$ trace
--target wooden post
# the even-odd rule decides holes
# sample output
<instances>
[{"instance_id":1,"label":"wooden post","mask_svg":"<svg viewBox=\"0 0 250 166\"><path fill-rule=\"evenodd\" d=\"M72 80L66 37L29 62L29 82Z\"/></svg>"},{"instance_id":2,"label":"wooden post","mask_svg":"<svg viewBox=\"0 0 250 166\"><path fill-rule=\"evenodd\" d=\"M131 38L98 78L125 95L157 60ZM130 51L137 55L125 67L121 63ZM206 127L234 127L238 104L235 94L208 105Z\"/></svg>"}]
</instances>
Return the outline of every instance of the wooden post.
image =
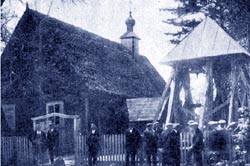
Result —
<instances>
[{"instance_id":1,"label":"wooden post","mask_svg":"<svg viewBox=\"0 0 250 166\"><path fill-rule=\"evenodd\" d=\"M84 127L84 129L87 133L88 127L89 119L88 115L89 117L89 98L87 97L85 97L84 105L85 107L85 120L84 125L85 123Z\"/></svg>"},{"instance_id":2,"label":"wooden post","mask_svg":"<svg viewBox=\"0 0 250 166\"><path fill-rule=\"evenodd\" d=\"M33 120L33 129L35 132L36 128L36 120Z\"/></svg>"},{"instance_id":3,"label":"wooden post","mask_svg":"<svg viewBox=\"0 0 250 166\"><path fill-rule=\"evenodd\" d=\"M160 102L158 106L157 111L154 118L153 123L154 124L159 116L160 112L163 112L161 111L165 108L165 104L167 103L166 99L167 101L168 91L169 89L174 76L174 72L172 72L167 82L166 83L164 90L162 94Z\"/></svg>"},{"instance_id":4,"label":"wooden post","mask_svg":"<svg viewBox=\"0 0 250 166\"><path fill-rule=\"evenodd\" d=\"M174 94L175 96L174 92L175 86L175 81L172 81L171 85L170 86L171 88L169 100L167 113L166 124L170 123L170 119L172 114L174 99Z\"/></svg>"},{"instance_id":5,"label":"wooden post","mask_svg":"<svg viewBox=\"0 0 250 166\"><path fill-rule=\"evenodd\" d=\"M213 94L213 66L212 62L208 62L206 65L206 79L208 84L207 86L205 102L205 108L200 118L201 118L200 122L199 127L202 127L204 124L204 120L206 124L207 120L208 122L209 117L204 116L210 111L212 111Z\"/></svg>"},{"instance_id":6,"label":"wooden post","mask_svg":"<svg viewBox=\"0 0 250 166\"><path fill-rule=\"evenodd\" d=\"M238 79L237 71L237 67L236 66L232 64L232 71L231 75L232 79L232 83L230 95L229 111L228 120L228 125L232 122L232 118L234 106L235 102L234 103L235 97L235 93L237 85Z\"/></svg>"},{"instance_id":7,"label":"wooden post","mask_svg":"<svg viewBox=\"0 0 250 166\"><path fill-rule=\"evenodd\" d=\"M182 75L180 71L179 70L175 70L176 73L174 78L173 78L174 80L172 81L170 93L167 113L166 124L171 122L171 119L173 115L175 116L174 112L175 113L178 113L174 111L178 110L176 108L176 106L179 101L179 95L181 87L181 81L180 77L182 77ZM176 118L178 116L177 114Z\"/></svg>"},{"instance_id":8,"label":"wooden post","mask_svg":"<svg viewBox=\"0 0 250 166\"><path fill-rule=\"evenodd\" d=\"M191 94L190 83L190 79L189 70L188 68L183 71L184 72L183 75L183 82L182 80L184 90L185 92L185 102L184 106L187 105L187 106L193 104L192 96Z\"/></svg>"}]
</instances>

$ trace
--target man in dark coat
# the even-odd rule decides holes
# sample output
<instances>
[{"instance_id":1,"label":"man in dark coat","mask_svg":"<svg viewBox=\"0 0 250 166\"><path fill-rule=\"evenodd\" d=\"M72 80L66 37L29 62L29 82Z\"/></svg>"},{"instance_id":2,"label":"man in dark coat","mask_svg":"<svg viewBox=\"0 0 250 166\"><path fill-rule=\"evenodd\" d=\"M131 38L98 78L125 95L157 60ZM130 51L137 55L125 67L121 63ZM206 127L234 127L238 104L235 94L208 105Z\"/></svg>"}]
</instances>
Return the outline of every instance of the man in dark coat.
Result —
<instances>
[{"instance_id":1,"label":"man in dark coat","mask_svg":"<svg viewBox=\"0 0 250 166\"><path fill-rule=\"evenodd\" d=\"M181 164L181 152L180 145L181 147L180 138L181 125L177 123L176 122L173 126L173 130L175 134L176 140L176 144L175 148L177 149L175 149L176 155L176 166L180 166Z\"/></svg>"},{"instance_id":2,"label":"man in dark coat","mask_svg":"<svg viewBox=\"0 0 250 166\"><path fill-rule=\"evenodd\" d=\"M29 137L30 140L32 144L33 153L34 157L34 165L38 165L41 164L42 160L44 159L44 155L46 148L46 134L41 130L41 126L39 124L36 126L36 130L32 132L32 133Z\"/></svg>"},{"instance_id":3,"label":"man in dark coat","mask_svg":"<svg viewBox=\"0 0 250 166\"><path fill-rule=\"evenodd\" d=\"M52 165L54 162L54 157L55 153L58 149L59 141L59 134L57 130L55 130L53 124L50 124L48 133L47 134L47 145L49 153L49 155L51 163Z\"/></svg>"},{"instance_id":4,"label":"man in dark coat","mask_svg":"<svg viewBox=\"0 0 250 166\"><path fill-rule=\"evenodd\" d=\"M202 156L203 146L204 148L203 139L203 134L199 128L198 127L198 123L196 122L194 122L190 124L190 126L194 132L193 139L192 137L193 144L191 148L189 150L187 158L188 161L187 161L189 165L193 165L194 164L190 164L191 160L191 157L193 154L194 158L195 161L193 162L197 165L195 166L201 166L203 165Z\"/></svg>"},{"instance_id":5,"label":"man in dark coat","mask_svg":"<svg viewBox=\"0 0 250 166\"><path fill-rule=\"evenodd\" d=\"M97 156L99 148L99 141L100 137L98 131L97 133L96 125L92 123L91 125L91 129L90 132L87 137L87 143L86 141L88 148L88 156L89 166L93 166L96 165L97 160Z\"/></svg>"},{"instance_id":6,"label":"man in dark coat","mask_svg":"<svg viewBox=\"0 0 250 166\"><path fill-rule=\"evenodd\" d=\"M153 127L151 123L147 124L147 125L146 129L143 134L144 136L145 146L145 150L147 158L147 162L149 166L151 166L151 158L152 156L152 160L153 166L156 166L157 164L156 156L157 152L157 144L158 138L156 133L153 129L152 127Z\"/></svg>"},{"instance_id":7,"label":"man in dark coat","mask_svg":"<svg viewBox=\"0 0 250 166\"><path fill-rule=\"evenodd\" d=\"M164 131L162 136L163 136L162 140L163 146L163 161L162 165L165 166L178 166L179 162L179 156L180 158L179 151L179 140L178 131L175 129L173 127L174 124L170 124L172 123L168 124L167 123L167 127L166 131Z\"/></svg>"},{"instance_id":8,"label":"man in dark coat","mask_svg":"<svg viewBox=\"0 0 250 166\"><path fill-rule=\"evenodd\" d=\"M125 133L126 137L126 145L125 143L126 151L126 166L129 166L130 165L129 162L130 157L131 159L131 166L135 166L135 157L138 149L140 145L141 136L140 135L139 131L136 129L131 125L130 126L126 131Z\"/></svg>"}]
</instances>

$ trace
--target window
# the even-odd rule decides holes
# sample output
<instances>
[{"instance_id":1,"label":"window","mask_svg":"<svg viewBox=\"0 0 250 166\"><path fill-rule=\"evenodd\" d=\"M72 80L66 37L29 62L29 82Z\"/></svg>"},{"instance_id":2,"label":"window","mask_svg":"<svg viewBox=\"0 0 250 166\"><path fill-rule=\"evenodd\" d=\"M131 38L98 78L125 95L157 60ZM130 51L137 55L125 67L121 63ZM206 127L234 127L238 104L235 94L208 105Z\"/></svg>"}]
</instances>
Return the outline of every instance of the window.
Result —
<instances>
[{"instance_id":1,"label":"window","mask_svg":"<svg viewBox=\"0 0 250 166\"><path fill-rule=\"evenodd\" d=\"M55 101L57 102L50 102L46 104L46 114L55 113L64 113L64 106L63 102L59 101ZM52 121L52 123L56 124L60 124L60 120L59 117L56 117L48 119Z\"/></svg>"},{"instance_id":2,"label":"window","mask_svg":"<svg viewBox=\"0 0 250 166\"><path fill-rule=\"evenodd\" d=\"M15 109L15 105L11 104L12 105L2 105L2 109L5 116L6 121L8 126L11 130L15 130L16 128L16 122Z\"/></svg>"}]
</instances>

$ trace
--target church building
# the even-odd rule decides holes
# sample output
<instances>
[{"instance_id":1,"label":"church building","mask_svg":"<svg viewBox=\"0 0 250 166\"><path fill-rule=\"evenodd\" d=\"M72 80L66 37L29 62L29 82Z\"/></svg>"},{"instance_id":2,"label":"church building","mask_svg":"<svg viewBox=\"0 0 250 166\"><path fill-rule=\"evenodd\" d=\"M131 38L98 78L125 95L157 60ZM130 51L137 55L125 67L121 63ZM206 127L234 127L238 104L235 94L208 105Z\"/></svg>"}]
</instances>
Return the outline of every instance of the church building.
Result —
<instances>
[{"instance_id":1,"label":"church building","mask_svg":"<svg viewBox=\"0 0 250 166\"><path fill-rule=\"evenodd\" d=\"M61 113L69 115L79 115L81 120L80 127L80 132L84 133L88 128L90 123L96 123L101 133L122 133L128 124L128 113L126 103L126 99L143 97L160 97L165 85L165 81L163 79L145 56L140 55L139 50L139 44L140 38L132 31L135 23L131 13L126 21L127 31L121 37L121 43L114 42L87 31L46 15L42 14L27 7L27 8L15 29L10 40L1 56L1 92L2 116L7 125L5 130L23 134L28 133L33 129L31 118L52 113ZM51 120L62 130L70 130L72 123L56 118Z\"/></svg>"}]
</instances>

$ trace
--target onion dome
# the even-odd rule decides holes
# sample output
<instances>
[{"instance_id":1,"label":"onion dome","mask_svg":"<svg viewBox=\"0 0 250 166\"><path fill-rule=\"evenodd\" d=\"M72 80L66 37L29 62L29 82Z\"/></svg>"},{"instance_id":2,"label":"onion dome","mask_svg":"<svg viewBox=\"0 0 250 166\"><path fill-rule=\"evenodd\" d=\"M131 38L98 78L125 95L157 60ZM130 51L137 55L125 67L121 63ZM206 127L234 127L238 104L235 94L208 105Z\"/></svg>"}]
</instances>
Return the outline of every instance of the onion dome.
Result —
<instances>
[{"instance_id":1,"label":"onion dome","mask_svg":"<svg viewBox=\"0 0 250 166\"><path fill-rule=\"evenodd\" d=\"M129 16L126 20L125 22L127 26L127 32L133 32L133 27L135 24L135 19L133 19L132 14L132 12L130 12Z\"/></svg>"}]
</instances>

